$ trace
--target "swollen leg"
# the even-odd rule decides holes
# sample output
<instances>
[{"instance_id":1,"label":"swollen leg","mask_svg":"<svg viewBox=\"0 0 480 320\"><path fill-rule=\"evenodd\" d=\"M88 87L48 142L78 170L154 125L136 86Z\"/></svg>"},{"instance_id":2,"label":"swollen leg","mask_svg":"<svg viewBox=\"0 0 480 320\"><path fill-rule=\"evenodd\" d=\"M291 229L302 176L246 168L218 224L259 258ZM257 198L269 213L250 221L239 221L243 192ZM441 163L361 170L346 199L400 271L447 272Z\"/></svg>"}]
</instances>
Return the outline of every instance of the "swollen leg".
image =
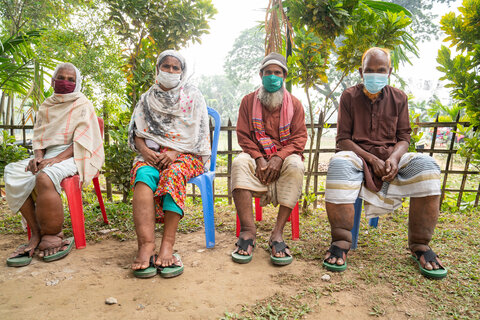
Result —
<instances>
[{"instance_id":1,"label":"swollen leg","mask_svg":"<svg viewBox=\"0 0 480 320\"><path fill-rule=\"evenodd\" d=\"M416 198L412 198L410 199L408 239L410 250L414 253L417 251L427 251L429 248L429 243L433 235L436 224L438 220L439 212L439 196L426 196L428 197ZM439 268L438 264L434 263L430 264L422 261L421 262L425 269L430 270Z\"/></svg>"},{"instance_id":2,"label":"swollen leg","mask_svg":"<svg viewBox=\"0 0 480 320\"><path fill-rule=\"evenodd\" d=\"M331 228L332 244L342 249L350 249L352 241L351 229L353 228L354 218L354 208L353 204L337 204L326 202L326 208L329 221ZM338 260L334 257L329 258L331 253L327 252L325 259L327 259L327 262L331 264L344 265L344 259L339 258Z\"/></svg>"},{"instance_id":3,"label":"swollen leg","mask_svg":"<svg viewBox=\"0 0 480 320\"><path fill-rule=\"evenodd\" d=\"M41 240L38 246L39 254L40 257L51 255L63 249L69 244L64 242L62 230L64 219L64 214L62 201L60 195L57 191L52 181L48 176L48 175L42 172L37 175L35 188L37 195L35 211L35 215L40 229Z\"/></svg>"},{"instance_id":4,"label":"swollen leg","mask_svg":"<svg viewBox=\"0 0 480 320\"><path fill-rule=\"evenodd\" d=\"M148 267L150 258L154 253L155 247L155 236L154 232L155 224L155 214L153 192L149 186L142 182L137 182L135 186L132 204L134 222L137 238L138 250L137 255L132 265L132 270L144 269Z\"/></svg>"},{"instance_id":5,"label":"swollen leg","mask_svg":"<svg viewBox=\"0 0 480 320\"><path fill-rule=\"evenodd\" d=\"M252 195L251 191L244 189L235 189L233 192L233 197L238 217L239 217L241 229L240 231L239 238L247 240L256 238L256 227L254 222L253 213L252 199ZM250 255L253 249L249 247L249 250L245 251L240 249L237 253L244 255Z\"/></svg>"},{"instance_id":6,"label":"swollen leg","mask_svg":"<svg viewBox=\"0 0 480 320\"><path fill-rule=\"evenodd\" d=\"M173 249L175 242L176 233L180 219L181 219L181 215L172 211L164 211L165 216L164 219L164 228L162 240L156 264L163 267L167 267L175 263L176 259L173 255Z\"/></svg>"}]
</instances>

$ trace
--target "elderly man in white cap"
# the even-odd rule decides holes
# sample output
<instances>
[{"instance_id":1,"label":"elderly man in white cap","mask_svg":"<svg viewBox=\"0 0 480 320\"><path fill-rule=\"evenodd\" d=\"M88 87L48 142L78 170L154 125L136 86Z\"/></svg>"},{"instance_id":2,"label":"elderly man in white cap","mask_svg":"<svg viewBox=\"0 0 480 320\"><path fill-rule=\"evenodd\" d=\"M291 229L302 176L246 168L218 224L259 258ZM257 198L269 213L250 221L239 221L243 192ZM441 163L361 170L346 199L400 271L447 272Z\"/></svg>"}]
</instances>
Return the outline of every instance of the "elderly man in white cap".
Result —
<instances>
[{"instance_id":1,"label":"elderly man in white cap","mask_svg":"<svg viewBox=\"0 0 480 320\"><path fill-rule=\"evenodd\" d=\"M301 102L285 89L283 84L288 71L285 58L277 53L271 53L262 60L259 73L263 85L257 90L245 96L240 105L237 127L238 142L243 152L234 160L232 168L232 182L233 196L241 228L236 250L232 254L232 259L238 263L247 263L251 261L253 250L255 246L256 230L253 217L252 202L252 196L259 197L262 206L271 203L275 206L280 205L276 223L269 240L271 251L271 262L277 265L288 265L294 260L289 250L283 239L283 231L285 224L301 194L304 171L303 158L302 154L307 140L307 134L304 111Z\"/></svg>"}]
</instances>

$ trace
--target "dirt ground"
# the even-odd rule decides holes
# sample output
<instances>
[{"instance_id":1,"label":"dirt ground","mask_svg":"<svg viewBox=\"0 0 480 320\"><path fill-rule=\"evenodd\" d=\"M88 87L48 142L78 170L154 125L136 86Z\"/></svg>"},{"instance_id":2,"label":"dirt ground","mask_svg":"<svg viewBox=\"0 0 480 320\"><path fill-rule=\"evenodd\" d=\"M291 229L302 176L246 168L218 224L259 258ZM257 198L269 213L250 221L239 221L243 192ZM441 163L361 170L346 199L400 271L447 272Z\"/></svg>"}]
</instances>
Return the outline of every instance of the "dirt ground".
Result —
<instances>
[{"instance_id":1,"label":"dirt ground","mask_svg":"<svg viewBox=\"0 0 480 320\"><path fill-rule=\"evenodd\" d=\"M235 240L233 236L217 232L215 249L205 249L203 231L189 234L178 234L176 246L185 265L185 274L173 279L163 279L158 276L151 279L136 279L129 268L136 251L136 241L105 240L98 243L88 243L85 249L72 251L66 258L49 264L35 258L29 266L20 268L0 267L0 319L59 319L67 317L71 320L78 319L217 319L223 317L226 311L240 314L243 305L249 305L278 293L294 295L307 285L322 286L346 280L347 272L341 275L329 273L332 277L329 283L320 280L327 272L320 267L319 262L307 262L296 260L287 267L276 267L271 265L267 251L257 247L252 263L241 265L232 262L230 255ZM380 304L383 296L392 296L389 287L375 286L355 291L335 292L328 296L320 296L305 319L371 319L371 303L374 298ZM422 319L428 316L422 312L422 301L400 301L396 304L384 306L384 319ZM13 235L0 235L0 256L5 259L16 246L25 241L24 237ZM111 296L118 300L118 304L108 306L104 301ZM306 274L313 280L310 284L294 279L303 279Z\"/></svg>"}]
</instances>

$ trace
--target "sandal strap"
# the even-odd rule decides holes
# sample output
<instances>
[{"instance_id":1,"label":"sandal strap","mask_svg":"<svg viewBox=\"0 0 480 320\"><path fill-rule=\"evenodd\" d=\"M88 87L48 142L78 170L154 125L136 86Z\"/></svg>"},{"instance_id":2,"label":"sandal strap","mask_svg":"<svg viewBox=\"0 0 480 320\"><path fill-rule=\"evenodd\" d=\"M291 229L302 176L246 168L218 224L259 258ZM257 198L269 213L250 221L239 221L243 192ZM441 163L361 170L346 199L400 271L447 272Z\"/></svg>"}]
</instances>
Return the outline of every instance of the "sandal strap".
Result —
<instances>
[{"instance_id":1,"label":"sandal strap","mask_svg":"<svg viewBox=\"0 0 480 320\"><path fill-rule=\"evenodd\" d=\"M415 253L417 260L421 261L420 260L420 259L423 255L425 262L426 263L431 263L433 262L437 264L441 267L444 268L442 264L436 258L439 256L431 249L426 250L428 251L416 251Z\"/></svg>"},{"instance_id":2,"label":"sandal strap","mask_svg":"<svg viewBox=\"0 0 480 320\"><path fill-rule=\"evenodd\" d=\"M331 244L330 248L326 251L331 253L331 255L326 259L324 261L331 258L332 257L344 259L343 256L344 253L346 258L349 251L349 249L343 249L333 244Z\"/></svg>"},{"instance_id":3,"label":"sandal strap","mask_svg":"<svg viewBox=\"0 0 480 320\"><path fill-rule=\"evenodd\" d=\"M275 249L275 253L284 253L288 256L291 256L291 254L288 254L286 251L287 247L288 249L289 247L284 241L278 242L279 241L274 241L270 244L270 248L274 248Z\"/></svg>"},{"instance_id":4,"label":"sandal strap","mask_svg":"<svg viewBox=\"0 0 480 320\"><path fill-rule=\"evenodd\" d=\"M250 246L254 247L254 240L252 239L247 239L239 238L236 244L235 244L238 248L238 250L242 250L246 252L248 251L248 247Z\"/></svg>"}]
</instances>

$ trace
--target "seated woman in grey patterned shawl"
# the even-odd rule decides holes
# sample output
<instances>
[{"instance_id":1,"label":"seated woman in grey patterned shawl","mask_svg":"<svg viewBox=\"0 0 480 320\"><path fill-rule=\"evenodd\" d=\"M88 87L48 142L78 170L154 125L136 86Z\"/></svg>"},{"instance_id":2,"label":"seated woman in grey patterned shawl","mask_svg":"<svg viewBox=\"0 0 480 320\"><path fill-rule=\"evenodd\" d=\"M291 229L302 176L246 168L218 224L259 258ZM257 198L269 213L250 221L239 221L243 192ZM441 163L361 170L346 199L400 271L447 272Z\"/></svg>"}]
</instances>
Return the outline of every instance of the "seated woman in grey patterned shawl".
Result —
<instances>
[{"instance_id":1,"label":"seated woman in grey patterned shawl","mask_svg":"<svg viewBox=\"0 0 480 320\"><path fill-rule=\"evenodd\" d=\"M168 50L161 53L157 61L156 70L156 82L141 98L134 110L129 128L129 143L132 149L138 153L133 165L131 183L134 190L133 203L133 214L138 242L138 253L131 267L136 277L146 278L154 276L158 273L163 277L172 277L183 273L183 265L179 255L173 251L177 226L184 213L187 181L204 172L204 164L210 157L210 148L208 114L205 101L200 91L189 83L186 77L187 71L185 60L177 51ZM155 221L165 223L160 250L155 255Z\"/></svg>"}]
</instances>

